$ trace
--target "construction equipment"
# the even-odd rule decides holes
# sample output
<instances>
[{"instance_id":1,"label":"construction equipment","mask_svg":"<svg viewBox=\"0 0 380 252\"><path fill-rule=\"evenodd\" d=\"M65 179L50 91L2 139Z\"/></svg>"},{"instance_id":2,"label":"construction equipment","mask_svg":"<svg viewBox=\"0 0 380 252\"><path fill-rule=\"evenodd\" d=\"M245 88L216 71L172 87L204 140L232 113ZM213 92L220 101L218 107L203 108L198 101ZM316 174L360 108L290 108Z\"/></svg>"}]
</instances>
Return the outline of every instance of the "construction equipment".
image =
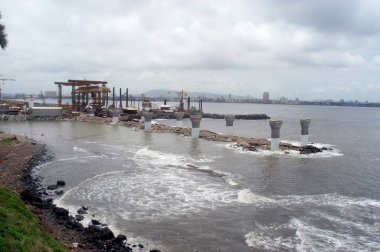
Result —
<instances>
[{"instance_id":1,"label":"construction equipment","mask_svg":"<svg viewBox=\"0 0 380 252\"><path fill-rule=\"evenodd\" d=\"M43 104L46 104L45 100L45 96L44 96L42 91L40 91L40 99L41 99Z\"/></svg>"},{"instance_id":2,"label":"construction equipment","mask_svg":"<svg viewBox=\"0 0 380 252\"><path fill-rule=\"evenodd\" d=\"M0 81L4 82L2 83L4 86L5 82L6 81L15 81L15 79L0 78ZM0 84L0 100L2 100L2 88Z\"/></svg>"}]
</instances>

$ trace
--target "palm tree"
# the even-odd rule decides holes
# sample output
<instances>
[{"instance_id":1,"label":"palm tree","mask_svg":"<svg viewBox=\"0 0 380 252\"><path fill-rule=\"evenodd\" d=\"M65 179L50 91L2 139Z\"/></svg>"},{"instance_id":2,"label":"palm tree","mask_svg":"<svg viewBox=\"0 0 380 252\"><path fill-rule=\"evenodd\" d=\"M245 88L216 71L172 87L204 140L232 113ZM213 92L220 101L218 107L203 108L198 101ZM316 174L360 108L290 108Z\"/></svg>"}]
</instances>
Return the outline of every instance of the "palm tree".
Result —
<instances>
[{"instance_id":1,"label":"palm tree","mask_svg":"<svg viewBox=\"0 0 380 252\"><path fill-rule=\"evenodd\" d=\"M5 26L2 24L0 24L0 45L1 49L5 49L8 43L7 36L7 34L3 31L5 30ZM1 18L1 11L0 13L0 20Z\"/></svg>"}]
</instances>

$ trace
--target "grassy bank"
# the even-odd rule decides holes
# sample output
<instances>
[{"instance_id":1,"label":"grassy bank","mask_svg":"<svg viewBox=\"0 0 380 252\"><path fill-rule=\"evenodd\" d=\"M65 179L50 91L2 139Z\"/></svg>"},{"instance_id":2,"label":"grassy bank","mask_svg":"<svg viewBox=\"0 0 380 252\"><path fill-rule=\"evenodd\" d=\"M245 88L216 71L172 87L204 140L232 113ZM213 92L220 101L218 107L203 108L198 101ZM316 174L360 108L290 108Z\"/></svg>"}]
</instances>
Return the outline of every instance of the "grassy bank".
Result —
<instances>
[{"instance_id":1,"label":"grassy bank","mask_svg":"<svg viewBox=\"0 0 380 252\"><path fill-rule=\"evenodd\" d=\"M3 187L0 187L0 251L16 251L35 252L66 251L64 247L58 242L50 237L43 228L39 221L30 211L15 193Z\"/></svg>"}]
</instances>

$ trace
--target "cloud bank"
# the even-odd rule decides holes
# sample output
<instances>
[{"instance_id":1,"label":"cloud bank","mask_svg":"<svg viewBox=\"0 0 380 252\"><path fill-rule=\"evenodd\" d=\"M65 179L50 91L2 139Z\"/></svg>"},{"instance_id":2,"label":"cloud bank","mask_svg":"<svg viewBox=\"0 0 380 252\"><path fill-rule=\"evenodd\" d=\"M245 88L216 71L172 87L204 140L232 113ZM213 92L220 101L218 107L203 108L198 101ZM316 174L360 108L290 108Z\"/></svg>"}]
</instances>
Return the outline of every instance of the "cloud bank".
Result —
<instances>
[{"instance_id":1,"label":"cloud bank","mask_svg":"<svg viewBox=\"0 0 380 252\"><path fill-rule=\"evenodd\" d=\"M379 101L380 71L380 21L378 15L380 8L378 1L325 0L315 1L276 0L260 1L164 1L137 1L107 0L67 1L39 0L24 1L18 0L4 0L0 7L9 41L9 47L0 53L0 74L14 78L16 82L5 86L5 92L36 92L55 89L54 82L70 79L93 79L109 81L112 86L129 88L134 94L157 88L180 89L226 94L230 93L260 97L264 91L269 91L272 98L285 97L307 99L354 99Z\"/></svg>"}]
</instances>

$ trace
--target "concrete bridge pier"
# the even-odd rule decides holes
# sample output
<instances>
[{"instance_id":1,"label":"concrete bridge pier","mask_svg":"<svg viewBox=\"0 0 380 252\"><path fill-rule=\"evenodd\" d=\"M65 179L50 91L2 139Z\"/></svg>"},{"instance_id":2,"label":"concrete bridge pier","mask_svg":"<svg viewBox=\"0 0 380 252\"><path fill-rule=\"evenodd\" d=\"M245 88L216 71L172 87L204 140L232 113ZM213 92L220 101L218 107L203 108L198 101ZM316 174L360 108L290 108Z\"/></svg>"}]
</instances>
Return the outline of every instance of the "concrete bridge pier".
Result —
<instances>
[{"instance_id":1,"label":"concrete bridge pier","mask_svg":"<svg viewBox=\"0 0 380 252\"><path fill-rule=\"evenodd\" d=\"M277 151L279 150L279 146L280 130L282 125L282 121L278 120L270 120L269 122L271 129L271 151Z\"/></svg>"},{"instance_id":2,"label":"concrete bridge pier","mask_svg":"<svg viewBox=\"0 0 380 252\"><path fill-rule=\"evenodd\" d=\"M175 113L176 121L176 127L177 127L181 128L183 124L183 122L182 121L185 113L183 112L175 112L174 115Z\"/></svg>"},{"instance_id":3,"label":"concrete bridge pier","mask_svg":"<svg viewBox=\"0 0 380 252\"><path fill-rule=\"evenodd\" d=\"M227 135L233 135L233 125L235 117L236 116L232 114L228 114L224 116L226 123Z\"/></svg>"},{"instance_id":4,"label":"concrete bridge pier","mask_svg":"<svg viewBox=\"0 0 380 252\"><path fill-rule=\"evenodd\" d=\"M306 146L308 144L309 140L309 128L311 120L309 119L300 119L301 129L301 134L300 145L302 146Z\"/></svg>"},{"instance_id":5,"label":"concrete bridge pier","mask_svg":"<svg viewBox=\"0 0 380 252\"><path fill-rule=\"evenodd\" d=\"M151 129L151 121L153 117L153 112L145 111L144 112L143 110L142 115L144 118L145 119L144 124L144 131L150 131Z\"/></svg>"},{"instance_id":6,"label":"concrete bridge pier","mask_svg":"<svg viewBox=\"0 0 380 252\"><path fill-rule=\"evenodd\" d=\"M112 112L112 122L113 124L117 124L117 123L119 120L119 113L117 111L113 111L115 112Z\"/></svg>"},{"instance_id":7,"label":"concrete bridge pier","mask_svg":"<svg viewBox=\"0 0 380 252\"><path fill-rule=\"evenodd\" d=\"M190 115L190 119L192 124L192 137L193 139L197 139L199 138L200 130L200 123L202 119L202 115L198 114L194 114L196 115Z\"/></svg>"}]
</instances>

